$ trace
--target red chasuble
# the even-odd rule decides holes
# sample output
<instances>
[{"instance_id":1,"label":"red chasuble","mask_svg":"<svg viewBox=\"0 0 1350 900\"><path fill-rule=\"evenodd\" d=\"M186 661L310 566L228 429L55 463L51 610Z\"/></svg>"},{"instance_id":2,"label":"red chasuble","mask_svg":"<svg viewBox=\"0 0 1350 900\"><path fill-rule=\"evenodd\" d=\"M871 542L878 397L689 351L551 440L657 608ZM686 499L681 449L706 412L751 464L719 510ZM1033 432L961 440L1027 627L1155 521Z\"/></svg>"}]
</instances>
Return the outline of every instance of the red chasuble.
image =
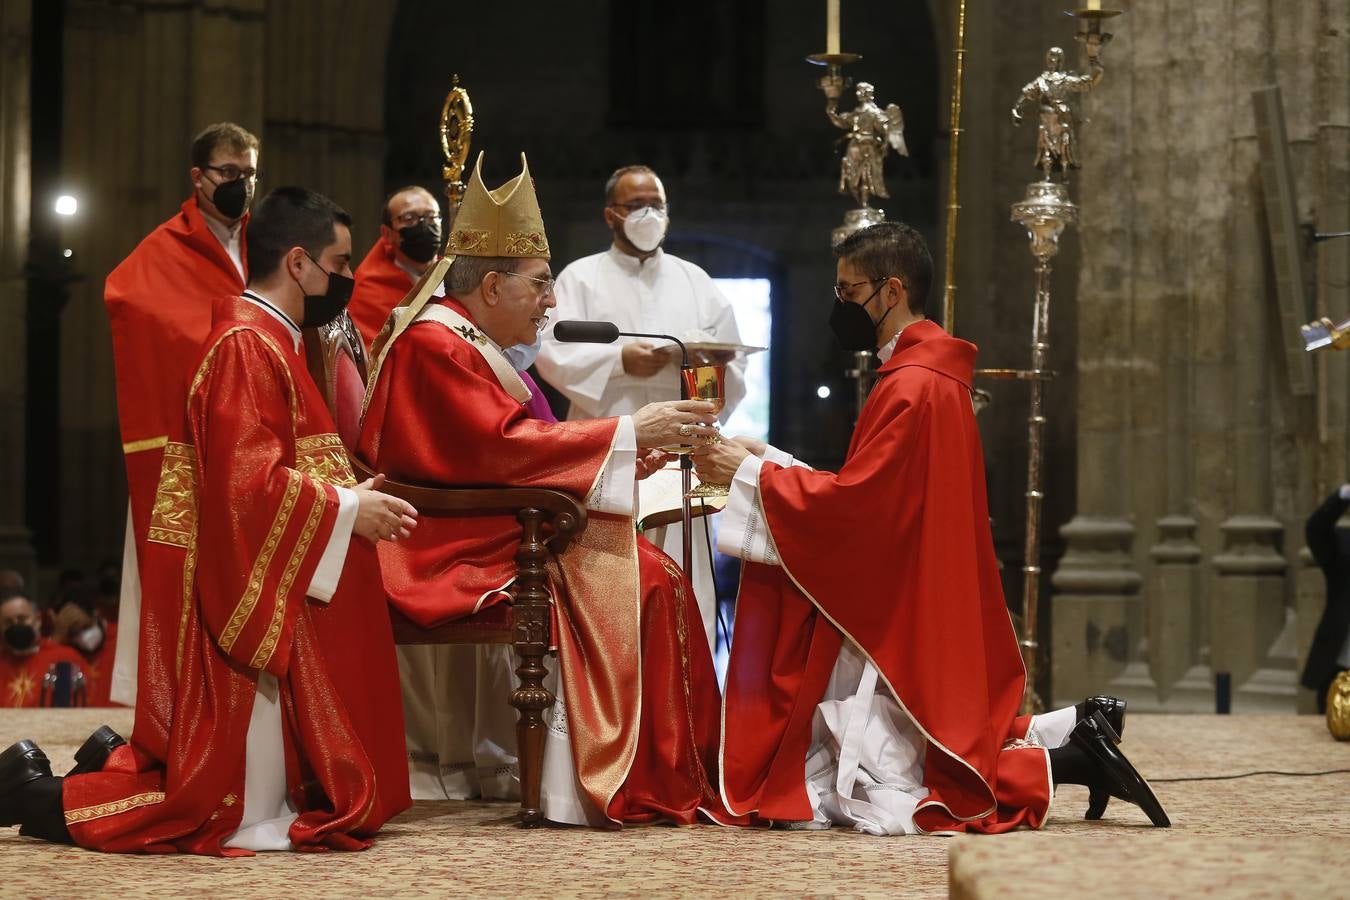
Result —
<instances>
[{"instance_id":1,"label":"red chasuble","mask_svg":"<svg viewBox=\"0 0 1350 900\"><path fill-rule=\"evenodd\" d=\"M1000 584L989 524L981 444L969 396L976 347L948 336L936 323L921 321L906 327L863 410L843 467L837 474L765 463L759 479L765 517L783 567L745 564L723 708L722 791L731 810L776 820L809 820L812 815L803 777L814 711L825 691L843 640L853 640L878 670L891 693L928 740L923 782L931 794L916 810L915 822L923 831L1005 831L1020 825L1039 827L1049 807L1050 789L1047 754L1039 748L1017 747L1030 722L1017 714L1026 678Z\"/></svg>"},{"instance_id":2,"label":"red chasuble","mask_svg":"<svg viewBox=\"0 0 1350 900\"><path fill-rule=\"evenodd\" d=\"M396 264L394 250L380 237L354 272L356 283L352 297L347 309L367 346L371 346L391 311L402 301L413 285L413 278Z\"/></svg>"},{"instance_id":3,"label":"red chasuble","mask_svg":"<svg viewBox=\"0 0 1350 900\"><path fill-rule=\"evenodd\" d=\"M173 695L173 672L162 663L170 657L182 602L186 533L161 518L155 529L160 540L150 540L160 482L169 494L177 491L184 462L174 451L187 443L185 410L189 380L201 355L203 342L211 330L214 304L239 295L245 285L224 247L209 230L194 196L183 203L180 212L154 230L106 279L105 298L112 333L119 412L141 589L141 621L126 626L140 629L141 658L138 670L138 697L153 702L137 714L135 732L140 741L162 759L167 750Z\"/></svg>"},{"instance_id":4,"label":"red chasuble","mask_svg":"<svg viewBox=\"0 0 1350 900\"><path fill-rule=\"evenodd\" d=\"M694 821L700 808L719 821L729 821L707 774L716 771L718 693L711 657L698 625L701 621L689 582L668 557L635 534L631 518L589 512L586 530L560 557L552 574L560 659L576 768L585 794L612 822ZM487 345L464 306L451 297L440 303L468 321L462 332L425 317L392 342L373 387L357 453L391 479L432 486L504 485L553 488L586 498L609 456L617 419L546 423L531 418L524 405L510 395L476 346ZM390 602L423 626L461 617L506 598L502 590L512 580L521 527L512 517L423 517L411 539L379 547Z\"/></svg>"},{"instance_id":5,"label":"red chasuble","mask_svg":"<svg viewBox=\"0 0 1350 900\"><path fill-rule=\"evenodd\" d=\"M85 664L79 653L71 647L56 643L47 638L40 638L38 650L27 656L16 656L4 649L0 649L0 707L36 708L40 706L40 697L43 680L52 665L59 662L71 662L83 671Z\"/></svg>"},{"instance_id":6,"label":"red chasuble","mask_svg":"<svg viewBox=\"0 0 1350 900\"><path fill-rule=\"evenodd\" d=\"M104 622L105 632L103 642L97 650L89 654L76 647L72 647L81 658L80 667L85 676L87 688L86 705L90 707L113 707L122 705L111 701L110 695L112 671L116 652L118 626L116 622Z\"/></svg>"},{"instance_id":7,"label":"red chasuble","mask_svg":"<svg viewBox=\"0 0 1350 900\"><path fill-rule=\"evenodd\" d=\"M137 724L145 710L171 699L168 749L162 756L136 739L113 753L102 772L65 779L66 824L78 845L106 851L249 855L221 845L240 825L243 810L247 731L260 671L276 675L281 692L290 799L300 814L288 832L296 850L363 849L382 822L410 805L396 659L374 548L362 538L352 537L337 590L329 604L309 599L305 594L332 532L340 503L334 486L355 484L328 411L286 329L266 312L241 299L223 304L189 391L187 431L193 443L170 449L186 463L175 490L161 493L154 512L186 533L186 567L174 626L151 651L163 652L172 683L138 697Z\"/></svg>"}]
</instances>

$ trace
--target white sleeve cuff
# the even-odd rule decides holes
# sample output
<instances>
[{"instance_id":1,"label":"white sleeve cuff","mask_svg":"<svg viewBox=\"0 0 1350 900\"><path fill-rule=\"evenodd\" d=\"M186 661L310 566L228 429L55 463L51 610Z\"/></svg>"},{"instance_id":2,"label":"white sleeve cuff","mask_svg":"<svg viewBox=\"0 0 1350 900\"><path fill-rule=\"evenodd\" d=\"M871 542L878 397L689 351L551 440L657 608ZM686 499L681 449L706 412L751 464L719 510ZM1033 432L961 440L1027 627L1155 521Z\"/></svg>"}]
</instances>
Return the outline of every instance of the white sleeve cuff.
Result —
<instances>
[{"instance_id":1,"label":"white sleeve cuff","mask_svg":"<svg viewBox=\"0 0 1350 900\"><path fill-rule=\"evenodd\" d=\"M341 576L359 508L359 501L354 491L345 487L335 486L339 502L339 509L330 538L306 592L309 597L325 602L330 601L335 593Z\"/></svg>"},{"instance_id":2,"label":"white sleeve cuff","mask_svg":"<svg viewBox=\"0 0 1350 900\"><path fill-rule=\"evenodd\" d=\"M811 468L810 466L798 460L790 454L772 445L767 444L763 458L765 461L772 462L784 468L796 466L807 468Z\"/></svg>"},{"instance_id":3,"label":"white sleeve cuff","mask_svg":"<svg viewBox=\"0 0 1350 900\"><path fill-rule=\"evenodd\" d=\"M732 480L727 504L720 514L717 535L717 547L720 552L748 561L774 565L780 565L776 547L764 519L759 490L759 476L764 460L749 454L739 466Z\"/></svg>"},{"instance_id":4,"label":"white sleeve cuff","mask_svg":"<svg viewBox=\"0 0 1350 900\"><path fill-rule=\"evenodd\" d=\"M1341 500L1350 501L1350 484L1345 484L1340 487L1338 493Z\"/></svg>"},{"instance_id":5,"label":"white sleeve cuff","mask_svg":"<svg viewBox=\"0 0 1350 900\"><path fill-rule=\"evenodd\" d=\"M619 416L609 459L597 478L596 482L585 502L586 508L600 512L629 516L633 516L636 508L636 467L637 447L635 427L631 415Z\"/></svg>"}]
</instances>

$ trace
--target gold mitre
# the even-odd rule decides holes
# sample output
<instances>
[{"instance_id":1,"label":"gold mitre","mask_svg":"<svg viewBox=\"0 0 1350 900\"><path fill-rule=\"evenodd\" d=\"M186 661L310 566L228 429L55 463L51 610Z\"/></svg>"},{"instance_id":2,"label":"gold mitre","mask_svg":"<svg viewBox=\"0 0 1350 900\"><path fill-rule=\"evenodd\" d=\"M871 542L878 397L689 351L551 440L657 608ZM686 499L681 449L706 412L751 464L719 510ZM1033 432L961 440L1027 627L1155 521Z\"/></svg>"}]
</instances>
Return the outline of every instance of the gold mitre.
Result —
<instances>
[{"instance_id":1,"label":"gold mitre","mask_svg":"<svg viewBox=\"0 0 1350 900\"><path fill-rule=\"evenodd\" d=\"M550 252L542 218L525 154L521 154L522 172L514 178L494 191L486 190L481 173L483 154L480 150L446 246L446 255L490 257L550 258Z\"/></svg>"}]
</instances>

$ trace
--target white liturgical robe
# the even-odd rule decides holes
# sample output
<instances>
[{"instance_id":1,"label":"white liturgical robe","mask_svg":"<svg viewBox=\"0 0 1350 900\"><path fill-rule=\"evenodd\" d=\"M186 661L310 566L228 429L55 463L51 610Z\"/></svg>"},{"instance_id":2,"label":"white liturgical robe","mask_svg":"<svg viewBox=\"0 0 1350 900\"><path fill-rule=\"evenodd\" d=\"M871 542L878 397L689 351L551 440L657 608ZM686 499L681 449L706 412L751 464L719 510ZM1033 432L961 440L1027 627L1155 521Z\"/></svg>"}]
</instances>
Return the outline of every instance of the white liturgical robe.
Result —
<instances>
[{"instance_id":1,"label":"white liturgical robe","mask_svg":"<svg viewBox=\"0 0 1350 900\"><path fill-rule=\"evenodd\" d=\"M741 343L732 307L703 269L660 250L644 261L613 248L568 264L556 279L556 304L536 365L539 373L570 400L569 420L632 414L647 403L679 399L678 352L673 355L671 365L650 378L626 374L621 359L622 345L643 339L621 338L614 344L560 343L553 338L553 323L572 319L610 321L622 331L670 334L687 342L690 338L723 343ZM712 577L706 519L694 524L692 570L690 574L710 646L715 650L716 595ZM727 366L726 403L720 417L724 422L745 395L745 359L742 355ZM646 536L676 561L682 561L682 533L679 525L648 531Z\"/></svg>"}]
</instances>

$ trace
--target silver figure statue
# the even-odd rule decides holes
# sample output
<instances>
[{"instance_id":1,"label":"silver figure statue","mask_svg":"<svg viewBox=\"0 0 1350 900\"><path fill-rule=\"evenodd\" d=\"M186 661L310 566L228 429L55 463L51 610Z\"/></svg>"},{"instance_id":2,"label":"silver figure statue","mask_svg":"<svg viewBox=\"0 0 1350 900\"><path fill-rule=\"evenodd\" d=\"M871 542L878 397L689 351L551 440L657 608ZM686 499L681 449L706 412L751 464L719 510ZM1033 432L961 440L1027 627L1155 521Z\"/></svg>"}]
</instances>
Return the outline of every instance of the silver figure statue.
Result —
<instances>
[{"instance_id":1,"label":"silver figure statue","mask_svg":"<svg viewBox=\"0 0 1350 900\"><path fill-rule=\"evenodd\" d=\"M1104 72L1100 62L1100 50L1110 35L1088 34L1079 36L1086 46L1089 69L1087 73L1068 72L1064 67L1064 50L1053 46L1045 56L1046 70L1024 87L1011 112L1014 125L1020 125L1023 119L1022 110L1027 104L1036 104L1039 120L1035 166L1044 172L1044 180L1049 181L1055 168L1066 174L1069 168L1078 168L1076 128L1080 122L1070 105L1071 94L1090 92L1100 81Z\"/></svg>"},{"instance_id":2,"label":"silver figure statue","mask_svg":"<svg viewBox=\"0 0 1350 900\"><path fill-rule=\"evenodd\" d=\"M826 113L832 123L847 132L847 146L841 165L839 194L851 193L861 207L869 207L871 197L889 198L883 178L883 163L888 145L901 156L909 156L903 134L904 123L900 107L892 103L883 110L874 100L874 87L868 82L859 82L856 87L857 105L849 112L838 112L838 104L844 85L842 76L827 76L819 83L827 98Z\"/></svg>"}]
</instances>

